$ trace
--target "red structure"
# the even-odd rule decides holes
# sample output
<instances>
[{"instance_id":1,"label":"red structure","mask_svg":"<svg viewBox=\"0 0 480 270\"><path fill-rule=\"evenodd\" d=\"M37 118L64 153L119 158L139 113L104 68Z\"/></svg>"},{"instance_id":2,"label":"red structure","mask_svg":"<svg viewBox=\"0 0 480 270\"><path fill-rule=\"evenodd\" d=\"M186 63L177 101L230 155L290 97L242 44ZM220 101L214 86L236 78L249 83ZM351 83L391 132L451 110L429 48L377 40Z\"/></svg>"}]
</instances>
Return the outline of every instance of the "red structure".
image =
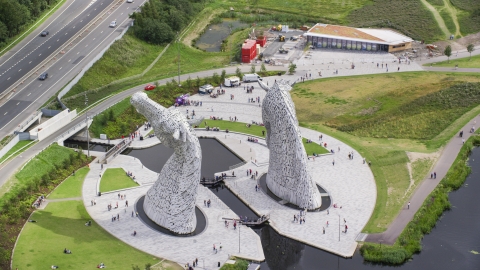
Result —
<instances>
[{"instance_id":1,"label":"red structure","mask_svg":"<svg viewBox=\"0 0 480 270\"><path fill-rule=\"evenodd\" d=\"M252 59L254 59L256 56L256 41L254 40L247 40L243 43L242 48L242 62L245 63L250 63Z\"/></svg>"},{"instance_id":2,"label":"red structure","mask_svg":"<svg viewBox=\"0 0 480 270\"><path fill-rule=\"evenodd\" d=\"M258 36L256 40L256 44L260 44L261 47L264 47L266 43L266 37L264 36Z\"/></svg>"}]
</instances>

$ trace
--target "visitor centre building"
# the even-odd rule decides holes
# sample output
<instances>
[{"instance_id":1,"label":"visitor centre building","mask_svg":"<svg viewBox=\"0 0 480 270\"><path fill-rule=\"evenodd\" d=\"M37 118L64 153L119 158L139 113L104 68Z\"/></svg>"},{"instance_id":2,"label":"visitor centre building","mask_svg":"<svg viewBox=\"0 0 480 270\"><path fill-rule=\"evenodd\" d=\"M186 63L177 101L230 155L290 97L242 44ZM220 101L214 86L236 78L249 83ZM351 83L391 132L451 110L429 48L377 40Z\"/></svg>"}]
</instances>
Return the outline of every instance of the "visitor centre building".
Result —
<instances>
[{"instance_id":1,"label":"visitor centre building","mask_svg":"<svg viewBox=\"0 0 480 270\"><path fill-rule=\"evenodd\" d=\"M351 27L326 24L316 24L304 34L309 42L316 48L334 48L348 50L380 51L391 52L395 52L410 49L412 46L413 39L406 36L395 31L388 29L355 28Z\"/></svg>"}]
</instances>

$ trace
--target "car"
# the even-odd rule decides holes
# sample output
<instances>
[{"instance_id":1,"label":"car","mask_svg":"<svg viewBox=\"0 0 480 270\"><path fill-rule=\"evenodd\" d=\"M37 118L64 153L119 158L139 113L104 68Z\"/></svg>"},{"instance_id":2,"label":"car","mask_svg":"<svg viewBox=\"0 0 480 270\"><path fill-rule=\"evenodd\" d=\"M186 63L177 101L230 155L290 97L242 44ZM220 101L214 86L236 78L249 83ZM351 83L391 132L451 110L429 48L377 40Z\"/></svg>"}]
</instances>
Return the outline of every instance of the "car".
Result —
<instances>
[{"instance_id":1,"label":"car","mask_svg":"<svg viewBox=\"0 0 480 270\"><path fill-rule=\"evenodd\" d=\"M147 84L144 89L144 90L149 91L153 90L157 87L155 85L151 84Z\"/></svg>"},{"instance_id":2,"label":"car","mask_svg":"<svg viewBox=\"0 0 480 270\"><path fill-rule=\"evenodd\" d=\"M49 33L49 32L45 30L43 31L42 31L40 35L43 37L47 36Z\"/></svg>"},{"instance_id":3,"label":"car","mask_svg":"<svg viewBox=\"0 0 480 270\"><path fill-rule=\"evenodd\" d=\"M214 88L212 85L208 84L201 86L198 91L200 94L213 93L211 92L215 89Z\"/></svg>"},{"instance_id":4,"label":"car","mask_svg":"<svg viewBox=\"0 0 480 270\"><path fill-rule=\"evenodd\" d=\"M109 27L113 28L116 27L117 24L116 21L112 21L109 26Z\"/></svg>"},{"instance_id":5,"label":"car","mask_svg":"<svg viewBox=\"0 0 480 270\"><path fill-rule=\"evenodd\" d=\"M125 2L129 3L133 3L135 1L133 0L128 0Z\"/></svg>"},{"instance_id":6,"label":"car","mask_svg":"<svg viewBox=\"0 0 480 270\"><path fill-rule=\"evenodd\" d=\"M49 73L45 72L43 73L39 76L39 80L43 80L42 81L48 78L48 74Z\"/></svg>"}]
</instances>

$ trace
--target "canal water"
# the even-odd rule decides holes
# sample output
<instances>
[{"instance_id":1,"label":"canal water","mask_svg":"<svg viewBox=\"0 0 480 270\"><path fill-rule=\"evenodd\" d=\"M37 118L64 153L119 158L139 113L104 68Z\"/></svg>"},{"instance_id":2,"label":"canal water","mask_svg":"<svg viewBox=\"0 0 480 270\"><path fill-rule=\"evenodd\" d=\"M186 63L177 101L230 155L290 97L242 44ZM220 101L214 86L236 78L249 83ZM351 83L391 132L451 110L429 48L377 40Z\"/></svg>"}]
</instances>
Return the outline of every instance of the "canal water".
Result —
<instances>
[{"instance_id":1,"label":"canal water","mask_svg":"<svg viewBox=\"0 0 480 270\"><path fill-rule=\"evenodd\" d=\"M214 24L207 26L205 31L198 39L195 45L199 48L204 50L208 52L221 52L221 47L222 41L226 39L235 29L240 28L248 26L247 25L237 20L224 20L223 22L218 24Z\"/></svg>"},{"instance_id":2,"label":"canal water","mask_svg":"<svg viewBox=\"0 0 480 270\"><path fill-rule=\"evenodd\" d=\"M280 235L268 225L252 229L260 236L266 259L261 265L261 270L326 269L373 269L398 268L410 270L430 269L443 270L457 269L461 270L480 269L480 237L480 188L480 149L476 148L472 153L469 163L472 168L472 172L468 177L463 187L449 195L452 205L452 209L444 214L430 234L425 236L422 242L422 252L414 256L412 260L400 266L387 266L377 265L365 262L358 251L352 258L346 259L285 237ZM200 139L203 153L202 168L202 174L211 175L215 172L228 170L229 166L239 163L241 160L215 140L209 139ZM159 145L148 149L130 151L128 154L137 157L149 168L154 171L159 172L168 158L173 153L171 149ZM219 186L211 190L238 215L247 216L256 216L253 212L225 187ZM322 233L320 224L318 233Z\"/></svg>"}]
</instances>

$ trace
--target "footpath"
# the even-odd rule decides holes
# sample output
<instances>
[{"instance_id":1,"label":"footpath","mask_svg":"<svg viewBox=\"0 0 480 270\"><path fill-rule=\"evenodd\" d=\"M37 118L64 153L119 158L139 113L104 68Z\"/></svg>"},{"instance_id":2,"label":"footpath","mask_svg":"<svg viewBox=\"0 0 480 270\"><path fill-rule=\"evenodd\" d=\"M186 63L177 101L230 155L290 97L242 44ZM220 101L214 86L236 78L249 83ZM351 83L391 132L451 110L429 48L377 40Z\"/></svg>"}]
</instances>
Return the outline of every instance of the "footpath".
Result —
<instances>
[{"instance_id":1,"label":"footpath","mask_svg":"<svg viewBox=\"0 0 480 270\"><path fill-rule=\"evenodd\" d=\"M476 127L477 120L480 121L480 116L477 116L470 121L461 129L463 132L463 138L459 137L458 133L450 140L443 150L431 173L436 172L436 177L434 180L427 176L411 197L409 206L405 204L399 215L398 215L385 232L377 234L369 234L364 241L369 242L389 244L392 245L408 224L422 205L425 200L445 176L455 160L463 144L463 140L467 140L474 134L469 132L472 127Z\"/></svg>"}]
</instances>

